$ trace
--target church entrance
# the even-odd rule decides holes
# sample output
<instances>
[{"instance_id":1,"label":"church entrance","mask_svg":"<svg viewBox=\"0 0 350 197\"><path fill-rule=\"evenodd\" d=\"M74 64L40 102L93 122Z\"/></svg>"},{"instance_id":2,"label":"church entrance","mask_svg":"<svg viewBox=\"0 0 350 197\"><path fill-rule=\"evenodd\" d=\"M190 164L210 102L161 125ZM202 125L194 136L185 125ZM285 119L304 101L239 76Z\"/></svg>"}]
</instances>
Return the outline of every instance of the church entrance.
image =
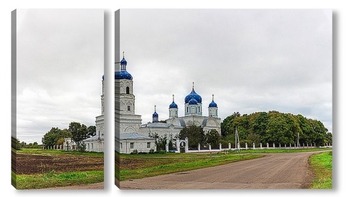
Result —
<instances>
[{"instance_id":1,"label":"church entrance","mask_svg":"<svg viewBox=\"0 0 350 197\"><path fill-rule=\"evenodd\" d=\"M188 151L188 139L186 136L185 140L180 140L178 137L176 140L176 149L177 151L175 152L182 153L187 153Z\"/></svg>"}]
</instances>

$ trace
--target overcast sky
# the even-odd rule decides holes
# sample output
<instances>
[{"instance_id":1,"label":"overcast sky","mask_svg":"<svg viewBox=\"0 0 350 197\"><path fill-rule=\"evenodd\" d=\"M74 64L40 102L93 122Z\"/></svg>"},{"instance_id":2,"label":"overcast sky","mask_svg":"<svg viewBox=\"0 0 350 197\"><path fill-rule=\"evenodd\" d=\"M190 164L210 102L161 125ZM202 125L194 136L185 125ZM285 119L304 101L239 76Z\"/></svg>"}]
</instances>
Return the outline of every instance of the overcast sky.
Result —
<instances>
[{"instance_id":1,"label":"overcast sky","mask_svg":"<svg viewBox=\"0 0 350 197\"><path fill-rule=\"evenodd\" d=\"M20 141L35 142L41 143L42 136L53 127L64 128L68 128L69 122L76 121L82 123L88 126L95 125L95 117L100 114L101 78L103 74L104 54L103 55L104 43L103 10L98 10L88 9L84 10L74 9L19 9L17 12L17 102L17 136Z\"/></svg>"},{"instance_id":2,"label":"overcast sky","mask_svg":"<svg viewBox=\"0 0 350 197\"><path fill-rule=\"evenodd\" d=\"M175 94L175 100L179 108L179 116L184 116L184 97L190 93L193 81L197 93L201 95L203 100L203 116L208 114L208 106L211 101L211 95L215 93L215 101L218 105L219 111L219 117L223 119L237 111L243 114L247 114L258 111L266 111L275 110L286 113L301 114L309 118L317 119L323 122L330 132L332 129L332 12L328 10L229 10L222 9L218 10L121 10L121 51L125 51L125 57L128 62L127 70L134 76L134 93L136 97L136 113L142 115L143 123L150 122L154 104L161 120L168 119L168 108L172 100L172 94Z\"/></svg>"}]
</instances>

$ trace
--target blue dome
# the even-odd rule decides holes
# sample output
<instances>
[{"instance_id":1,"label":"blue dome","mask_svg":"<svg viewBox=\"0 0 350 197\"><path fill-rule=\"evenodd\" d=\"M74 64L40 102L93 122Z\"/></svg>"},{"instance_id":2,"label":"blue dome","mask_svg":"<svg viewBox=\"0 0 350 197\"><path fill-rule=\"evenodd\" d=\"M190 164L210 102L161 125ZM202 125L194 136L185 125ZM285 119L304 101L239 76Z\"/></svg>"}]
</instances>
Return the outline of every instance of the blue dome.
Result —
<instances>
[{"instance_id":1,"label":"blue dome","mask_svg":"<svg viewBox=\"0 0 350 197\"><path fill-rule=\"evenodd\" d=\"M177 104L173 101L169 106L169 110L171 108L178 108Z\"/></svg>"},{"instance_id":2,"label":"blue dome","mask_svg":"<svg viewBox=\"0 0 350 197\"><path fill-rule=\"evenodd\" d=\"M133 79L132 75L125 70L123 70L115 72L115 79L126 79L131 80Z\"/></svg>"},{"instance_id":3,"label":"blue dome","mask_svg":"<svg viewBox=\"0 0 350 197\"><path fill-rule=\"evenodd\" d=\"M197 94L194 90L193 88L191 92L191 93L185 97L185 103L189 103L190 100L193 99L197 101L197 103L202 103L202 99L200 95Z\"/></svg>"},{"instance_id":4,"label":"blue dome","mask_svg":"<svg viewBox=\"0 0 350 197\"><path fill-rule=\"evenodd\" d=\"M217 109L217 105L213 100L209 105L209 107L216 107Z\"/></svg>"},{"instance_id":5,"label":"blue dome","mask_svg":"<svg viewBox=\"0 0 350 197\"><path fill-rule=\"evenodd\" d=\"M190 99L188 103L190 104L188 105L197 105L198 103L196 99L192 98L193 99Z\"/></svg>"},{"instance_id":6,"label":"blue dome","mask_svg":"<svg viewBox=\"0 0 350 197\"><path fill-rule=\"evenodd\" d=\"M120 62L121 65L127 65L127 61L125 59L123 54L123 58Z\"/></svg>"},{"instance_id":7,"label":"blue dome","mask_svg":"<svg viewBox=\"0 0 350 197\"><path fill-rule=\"evenodd\" d=\"M158 113L156 112L154 112L152 116L154 117L158 117Z\"/></svg>"}]
</instances>

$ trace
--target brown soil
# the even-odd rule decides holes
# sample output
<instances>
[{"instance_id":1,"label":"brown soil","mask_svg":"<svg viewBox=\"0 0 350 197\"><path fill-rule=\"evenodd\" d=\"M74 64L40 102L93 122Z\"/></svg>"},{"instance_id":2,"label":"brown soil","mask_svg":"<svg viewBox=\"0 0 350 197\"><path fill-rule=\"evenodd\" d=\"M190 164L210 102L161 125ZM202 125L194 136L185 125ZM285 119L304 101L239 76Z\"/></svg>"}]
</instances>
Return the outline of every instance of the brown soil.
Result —
<instances>
[{"instance_id":1,"label":"brown soil","mask_svg":"<svg viewBox=\"0 0 350 197\"><path fill-rule=\"evenodd\" d=\"M17 174L27 174L44 173L52 171L59 172L79 171L102 170L104 165L103 157L82 156L78 155L62 155L48 156L44 155L24 154L16 154L14 158L15 158L15 165L13 171Z\"/></svg>"}]
</instances>

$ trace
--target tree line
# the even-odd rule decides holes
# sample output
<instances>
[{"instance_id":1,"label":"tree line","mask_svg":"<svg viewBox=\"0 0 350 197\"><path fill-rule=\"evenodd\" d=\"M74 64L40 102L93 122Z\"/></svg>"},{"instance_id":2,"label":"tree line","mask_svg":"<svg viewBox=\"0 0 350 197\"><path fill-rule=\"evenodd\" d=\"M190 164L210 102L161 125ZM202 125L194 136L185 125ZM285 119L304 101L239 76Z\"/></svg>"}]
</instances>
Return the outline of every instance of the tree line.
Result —
<instances>
[{"instance_id":1,"label":"tree line","mask_svg":"<svg viewBox=\"0 0 350 197\"><path fill-rule=\"evenodd\" d=\"M36 142L31 143L27 143L23 141L21 142L16 138L11 136L11 147L16 150L19 150L23 148L40 148L43 146L41 145L40 145Z\"/></svg>"},{"instance_id":2,"label":"tree line","mask_svg":"<svg viewBox=\"0 0 350 197\"><path fill-rule=\"evenodd\" d=\"M222 142L225 143L234 142L235 134L235 129L237 128L241 145L247 143L250 147L253 143L257 144L260 143L267 144L265 143L286 144L297 144L298 138L300 144L316 144L316 146L322 146L328 143L332 143L332 133L325 127L321 121L304 117L302 114L294 115L290 113L283 113L276 111L271 111L267 112L257 112L250 114L245 114L241 115L238 111L224 119L221 124Z\"/></svg>"},{"instance_id":3,"label":"tree line","mask_svg":"<svg viewBox=\"0 0 350 197\"><path fill-rule=\"evenodd\" d=\"M72 138L72 139L77 145L78 149L82 146L81 141L90 137L96 135L96 128L95 126L91 126L87 127L87 126L78 122L71 122L68 127L69 128L60 129L56 127L53 127L43 136L42 141L44 147L47 148L56 145L63 145L65 138Z\"/></svg>"}]
</instances>

